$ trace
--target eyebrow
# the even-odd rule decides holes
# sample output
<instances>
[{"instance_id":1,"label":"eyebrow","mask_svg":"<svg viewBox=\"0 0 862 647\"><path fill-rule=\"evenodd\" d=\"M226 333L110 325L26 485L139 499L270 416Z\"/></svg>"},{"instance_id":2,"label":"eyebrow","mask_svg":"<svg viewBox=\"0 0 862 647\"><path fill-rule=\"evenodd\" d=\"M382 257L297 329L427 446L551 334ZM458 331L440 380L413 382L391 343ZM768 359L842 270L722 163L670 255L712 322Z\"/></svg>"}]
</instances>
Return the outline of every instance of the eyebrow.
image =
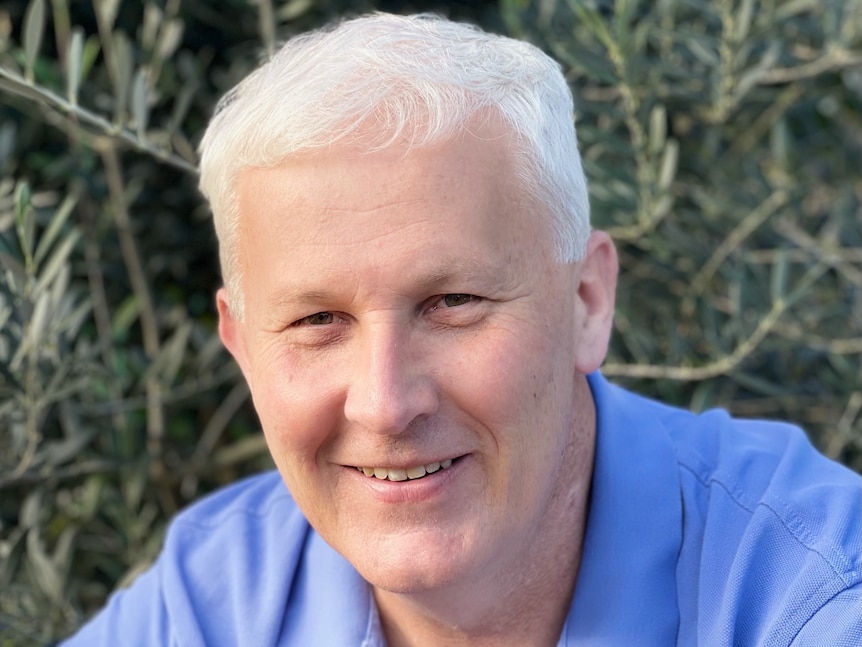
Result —
<instances>
[{"instance_id":1,"label":"eyebrow","mask_svg":"<svg viewBox=\"0 0 862 647\"><path fill-rule=\"evenodd\" d=\"M456 267L451 264L442 263L436 264L409 281L411 286L420 291L428 291L463 282L505 285L511 282L512 277L508 276L508 272L466 259L459 259ZM323 303L337 300L340 295L335 290L315 288L304 290L287 287L272 295L268 300L267 306L275 308L304 303Z\"/></svg>"}]
</instances>

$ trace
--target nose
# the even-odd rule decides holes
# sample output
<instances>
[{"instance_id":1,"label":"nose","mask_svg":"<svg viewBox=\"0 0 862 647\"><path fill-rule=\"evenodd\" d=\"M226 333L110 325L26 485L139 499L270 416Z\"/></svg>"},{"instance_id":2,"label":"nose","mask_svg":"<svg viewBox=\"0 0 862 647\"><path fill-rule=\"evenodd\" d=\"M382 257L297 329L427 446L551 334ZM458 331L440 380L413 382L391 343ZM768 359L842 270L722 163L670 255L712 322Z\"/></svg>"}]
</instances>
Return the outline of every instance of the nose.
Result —
<instances>
[{"instance_id":1,"label":"nose","mask_svg":"<svg viewBox=\"0 0 862 647\"><path fill-rule=\"evenodd\" d=\"M410 342L409 335L399 332L392 323L370 326L360 335L353 361L352 373L345 402L345 417L350 421L371 432L382 434L398 434L406 430L412 422L435 412L439 402L434 381L426 369L424 360L418 356L418 347Z\"/></svg>"}]
</instances>

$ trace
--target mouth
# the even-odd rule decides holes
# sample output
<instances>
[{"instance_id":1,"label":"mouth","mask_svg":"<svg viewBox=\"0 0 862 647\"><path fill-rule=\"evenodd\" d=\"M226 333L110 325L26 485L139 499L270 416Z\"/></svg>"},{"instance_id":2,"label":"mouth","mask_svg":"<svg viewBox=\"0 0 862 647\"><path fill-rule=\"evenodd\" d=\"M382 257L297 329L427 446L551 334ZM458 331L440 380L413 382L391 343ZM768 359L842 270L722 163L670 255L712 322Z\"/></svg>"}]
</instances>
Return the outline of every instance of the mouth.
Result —
<instances>
[{"instance_id":1,"label":"mouth","mask_svg":"<svg viewBox=\"0 0 862 647\"><path fill-rule=\"evenodd\" d=\"M398 481L416 480L421 479L440 470L446 470L452 466L455 459L446 459L439 462L433 462L428 464L415 466L405 469L397 468L375 467L356 467L357 470L361 472L367 477L381 480Z\"/></svg>"}]
</instances>

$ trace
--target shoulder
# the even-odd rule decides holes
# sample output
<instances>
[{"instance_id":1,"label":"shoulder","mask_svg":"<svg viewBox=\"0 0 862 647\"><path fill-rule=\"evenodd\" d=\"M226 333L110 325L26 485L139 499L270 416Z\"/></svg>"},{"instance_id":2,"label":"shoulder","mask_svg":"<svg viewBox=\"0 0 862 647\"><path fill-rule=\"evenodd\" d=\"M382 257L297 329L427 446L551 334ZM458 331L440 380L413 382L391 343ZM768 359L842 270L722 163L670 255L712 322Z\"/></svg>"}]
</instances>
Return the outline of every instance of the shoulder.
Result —
<instances>
[{"instance_id":1,"label":"shoulder","mask_svg":"<svg viewBox=\"0 0 862 647\"><path fill-rule=\"evenodd\" d=\"M801 429L784 423L735 419L719 409L699 415L664 407L660 414L670 436L678 460L684 522L683 541L678 572L691 582L679 584L698 600L699 640L718 643L719 636L703 636L704 626L721 627L725 639L735 644L791 644L809 623L821 624L826 617L833 629L862 634L862 619L858 612L862 557L862 478L817 452ZM840 601L855 599L854 613L847 616L848 606Z\"/></svg>"},{"instance_id":2,"label":"shoulder","mask_svg":"<svg viewBox=\"0 0 862 647\"><path fill-rule=\"evenodd\" d=\"M298 552L308 528L307 521L293 501L277 472L271 472L249 478L215 492L197 502L179 514L170 524L161 558L181 569L193 569L198 562L205 564L211 559L217 559L223 563L233 560L243 562L270 551L273 542L283 551L288 547Z\"/></svg>"},{"instance_id":3,"label":"shoulder","mask_svg":"<svg viewBox=\"0 0 862 647\"><path fill-rule=\"evenodd\" d=\"M614 472L604 478L627 483L625 499L617 499L614 517L618 526L621 507L642 500L642 491L653 493L646 505L655 521L665 528L661 537L679 539L675 555L676 604L679 614L678 644L754 645L862 644L862 598L862 478L817 452L799 427L777 422L735 419L722 409L697 414L647 399L607 383L599 374L590 377L599 420L599 449L606 448L605 462ZM639 528L638 538L649 537L649 528ZM819 632L821 641L810 642Z\"/></svg>"},{"instance_id":4,"label":"shoulder","mask_svg":"<svg viewBox=\"0 0 862 647\"><path fill-rule=\"evenodd\" d=\"M822 559L836 576L849 586L860 582L860 517L862 513L862 480L859 475L820 454L811 444L803 431L792 425L778 422L734 419L720 409L697 415L669 408L665 416L665 423L673 440L679 464L684 493L690 503L715 514L727 522L737 520L745 524L744 531L761 519L794 542ZM720 505L716 498L725 502L726 506Z\"/></svg>"},{"instance_id":5,"label":"shoulder","mask_svg":"<svg viewBox=\"0 0 862 647\"><path fill-rule=\"evenodd\" d=\"M178 515L169 529L160 561L164 596L169 610L187 610L188 614L176 613L175 624L179 626L189 621L197 625L188 629L203 632L204 644L222 644L226 636L277 634L283 606L300 561L309 531L309 526L276 471L245 480L212 494ZM256 623L254 628L245 625Z\"/></svg>"},{"instance_id":6,"label":"shoulder","mask_svg":"<svg viewBox=\"0 0 862 647\"><path fill-rule=\"evenodd\" d=\"M181 512L170 524L162 552L155 564L128 589L116 592L106 608L69 641L69 645L147 645L156 644L212 647L241 644L275 644L285 611L285 605L309 532L308 523L295 504L277 473L273 472L249 478L213 493Z\"/></svg>"}]
</instances>

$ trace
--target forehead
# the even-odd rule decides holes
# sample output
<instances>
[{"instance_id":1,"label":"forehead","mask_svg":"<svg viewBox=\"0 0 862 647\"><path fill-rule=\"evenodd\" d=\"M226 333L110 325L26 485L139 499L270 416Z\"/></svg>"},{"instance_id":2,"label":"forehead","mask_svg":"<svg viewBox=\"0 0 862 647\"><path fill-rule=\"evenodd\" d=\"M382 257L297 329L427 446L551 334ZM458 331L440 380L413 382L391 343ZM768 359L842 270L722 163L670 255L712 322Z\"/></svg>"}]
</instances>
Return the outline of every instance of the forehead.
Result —
<instances>
[{"instance_id":1,"label":"forehead","mask_svg":"<svg viewBox=\"0 0 862 647\"><path fill-rule=\"evenodd\" d=\"M460 273L473 275L510 269L534 254L551 253L552 247L544 217L531 207L518 183L508 138L501 132L468 133L444 144L412 150L402 146L371 152L349 147L340 147L287 160L274 167L245 169L239 176L239 250L244 283L279 284L279 289L324 290L350 279L379 287L413 279L434 283L434 279Z\"/></svg>"}]
</instances>

